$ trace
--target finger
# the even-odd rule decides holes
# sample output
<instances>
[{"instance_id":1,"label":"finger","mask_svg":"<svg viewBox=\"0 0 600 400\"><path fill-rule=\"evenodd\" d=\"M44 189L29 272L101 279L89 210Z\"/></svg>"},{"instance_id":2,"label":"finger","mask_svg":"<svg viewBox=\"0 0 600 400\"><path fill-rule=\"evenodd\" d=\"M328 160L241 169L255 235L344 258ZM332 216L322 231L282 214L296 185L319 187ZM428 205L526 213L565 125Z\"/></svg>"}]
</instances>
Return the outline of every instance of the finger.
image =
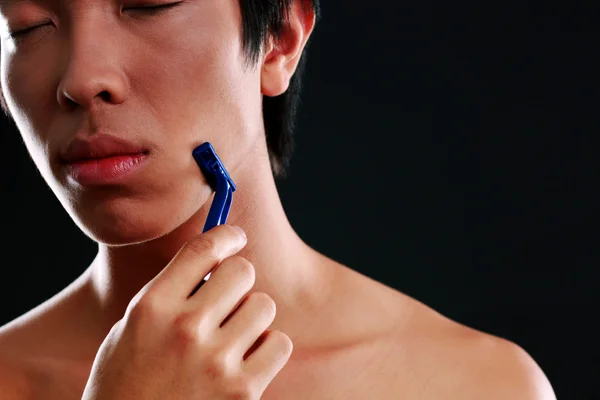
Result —
<instances>
[{"instance_id":1,"label":"finger","mask_svg":"<svg viewBox=\"0 0 600 400\"><path fill-rule=\"evenodd\" d=\"M246 296L241 304L231 317L229 317L222 327L222 334L226 343L233 343L233 351L237 354L244 355L272 323L276 314L276 307L274 302L266 293L260 292L254 292Z\"/></svg>"},{"instance_id":2,"label":"finger","mask_svg":"<svg viewBox=\"0 0 600 400\"><path fill-rule=\"evenodd\" d=\"M273 331L267 330L259 339L258 347L248 356L243 366L244 370L256 379L260 388L264 391L276 375L285 365L289 359L293 349L293 345L291 340L287 335L282 332L274 330Z\"/></svg>"},{"instance_id":3,"label":"finger","mask_svg":"<svg viewBox=\"0 0 600 400\"><path fill-rule=\"evenodd\" d=\"M194 313L198 315L199 320L205 321L212 329L218 329L227 318L233 312L253 286L255 281L255 273L253 265L243 257L233 256L223 260L213 272L210 279L204 283L200 290L188 300L189 307Z\"/></svg>"},{"instance_id":4,"label":"finger","mask_svg":"<svg viewBox=\"0 0 600 400\"><path fill-rule=\"evenodd\" d=\"M200 235L195 237L186 243L164 269L150 282L149 289L160 298L171 298L175 297L186 299L192 291L202 279L224 259L237 253L246 245L247 240L241 228L223 224L219 225Z\"/></svg>"}]
</instances>

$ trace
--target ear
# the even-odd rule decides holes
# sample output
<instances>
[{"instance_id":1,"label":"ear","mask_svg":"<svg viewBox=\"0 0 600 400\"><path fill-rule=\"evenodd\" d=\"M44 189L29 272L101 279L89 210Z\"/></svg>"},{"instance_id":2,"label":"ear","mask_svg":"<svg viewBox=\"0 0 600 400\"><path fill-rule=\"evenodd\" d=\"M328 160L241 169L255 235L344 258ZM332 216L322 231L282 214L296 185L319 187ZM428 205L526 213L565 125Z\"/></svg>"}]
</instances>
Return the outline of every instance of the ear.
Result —
<instances>
[{"instance_id":1,"label":"ear","mask_svg":"<svg viewBox=\"0 0 600 400\"><path fill-rule=\"evenodd\" d=\"M285 92L289 86L289 82L295 71L300 60L303 51L315 24L315 14L309 0L293 0L289 15L289 25L283 27L281 43L276 43L270 36L266 46L261 71L261 92L267 96L278 96Z\"/></svg>"}]
</instances>

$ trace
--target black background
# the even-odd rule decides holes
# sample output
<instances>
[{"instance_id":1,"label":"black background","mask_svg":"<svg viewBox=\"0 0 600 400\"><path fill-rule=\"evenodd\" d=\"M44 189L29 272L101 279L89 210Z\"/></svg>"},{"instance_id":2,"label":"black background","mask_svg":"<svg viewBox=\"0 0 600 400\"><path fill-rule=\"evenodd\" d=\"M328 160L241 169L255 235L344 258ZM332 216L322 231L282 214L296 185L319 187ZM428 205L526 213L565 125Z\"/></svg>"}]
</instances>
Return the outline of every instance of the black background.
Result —
<instances>
[{"instance_id":1,"label":"black background","mask_svg":"<svg viewBox=\"0 0 600 400\"><path fill-rule=\"evenodd\" d=\"M308 63L295 155L288 178L278 182L283 203L293 226L310 245L331 257L420 300L453 319L519 343L536 359L551 381L559 399L599 399L592 387L598 368L596 314L599 254L599 149L598 88L599 54L596 36L583 27L588 12L538 7L524 2L460 6L451 1L434 11L429 5L398 2L379 3L358 1L327 0L308 48ZM4 118L2 128L2 191L3 263L0 283L1 325L55 294L80 274L94 257L96 245L79 231L34 168L17 132Z\"/></svg>"}]
</instances>

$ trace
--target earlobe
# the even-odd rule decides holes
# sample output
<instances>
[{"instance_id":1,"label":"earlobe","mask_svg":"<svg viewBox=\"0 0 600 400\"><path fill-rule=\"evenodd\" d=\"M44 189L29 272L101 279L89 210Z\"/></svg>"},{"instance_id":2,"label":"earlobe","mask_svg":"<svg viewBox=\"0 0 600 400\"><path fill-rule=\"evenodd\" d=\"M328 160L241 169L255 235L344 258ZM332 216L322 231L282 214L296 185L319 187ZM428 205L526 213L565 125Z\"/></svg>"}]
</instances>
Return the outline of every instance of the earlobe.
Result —
<instances>
[{"instance_id":1,"label":"earlobe","mask_svg":"<svg viewBox=\"0 0 600 400\"><path fill-rule=\"evenodd\" d=\"M276 55L271 55L267 57L263 66L261 74L261 91L264 95L272 97L280 95L287 90L291 76L288 72L288 68L289 64L287 58L277 53Z\"/></svg>"},{"instance_id":2,"label":"earlobe","mask_svg":"<svg viewBox=\"0 0 600 400\"><path fill-rule=\"evenodd\" d=\"M282 28L281 41L277 42L270 37L267 45L261 70L261 93L271 97L280 95L287 90L291 78L295 72L306 43L314 27L315 21L315 16L313 11L304 9L299 1L294 1L290 15L289 24Z\"/></svg>"},{"instance_id":3,"label":"earlobe","mask_svg":"<svg viewBox=\"0 0 600 400\"><path fill-rule=\"evenodd\" d=\"M285 84L285 78L284 74L286 58L281 52L281 50L275 45L272 37L270 37L266 49L261 71L261 93L271 97L280 95L287 90L287 84Z\"/></svg>"}]
</instances>

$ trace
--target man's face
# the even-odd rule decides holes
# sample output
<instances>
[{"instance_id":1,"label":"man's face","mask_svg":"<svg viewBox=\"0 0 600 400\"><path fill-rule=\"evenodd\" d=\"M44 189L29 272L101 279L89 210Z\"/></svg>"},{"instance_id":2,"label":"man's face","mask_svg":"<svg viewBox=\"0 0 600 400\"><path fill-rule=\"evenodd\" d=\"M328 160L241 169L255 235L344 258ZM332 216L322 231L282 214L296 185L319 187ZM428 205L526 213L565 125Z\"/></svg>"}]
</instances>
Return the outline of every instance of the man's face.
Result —
<instances>
[{"instance_id":1,"label":"man's face","mask_svg":"<svg viewBox=\"0 0 600 400\"><path fill-rule=\"evenodd\" d=\"M10 110L32 158L46 181L77 224L91 237L105 243L123 244L146 240L165 234L191 217L212 193L190 154L202 142L211 142L234 178L246 155L263 133L261 108L260 69L246 68L241 45L241 16L238 0L185 0L176 7L153 11L136 8L170 3L174 0L92 0L30 0L3 6L0 19L2 36L1 75L3 90ZM148 149L149 154L144 167L117 184L82 185L70 178L59 154L76 135L85 139L97 133L104 133L128 140ZM7 33L40 25L15 41Z\"/></svg>"}]
</instances>

